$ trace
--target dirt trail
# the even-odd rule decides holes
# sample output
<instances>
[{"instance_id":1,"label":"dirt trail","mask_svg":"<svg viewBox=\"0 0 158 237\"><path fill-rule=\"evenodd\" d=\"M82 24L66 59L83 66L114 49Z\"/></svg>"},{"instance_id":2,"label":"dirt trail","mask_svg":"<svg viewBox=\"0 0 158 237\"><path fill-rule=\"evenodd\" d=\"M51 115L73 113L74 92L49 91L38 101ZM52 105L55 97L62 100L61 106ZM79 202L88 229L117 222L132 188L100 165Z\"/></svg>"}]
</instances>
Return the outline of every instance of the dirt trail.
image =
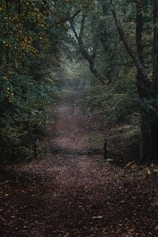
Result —
<instances>
[{"instance_id":1,"label":"dirt trail","mask_svg":"<svg viewBox=\"0 0 158 237\"><path fill-rule=\"evenodd\" d=\"M157 221L158 213L158 194L156 184L150 179L145 179L143 173L137 170L131 171L118 168L107 164L97 156L87 155L90 148L89 138L90 126L88 119L76 108L73 112L71 106L76 96L75 92L67 95L61 104L52 109L52 113L56 112L57 120L56 125L51 128L50 133L55 134L51 139L51 147L52 153L49 158L27 164L16 168L15 172L20 174L16 183L9 183L0 188L0 200L1 204L0 211L0 236L3 237L103 237L141 237L158 236L158 225Z\"/></svg>"},{"instance_id":2,"label":"dirt trail","mask_svg":"<svg viewBox=\"0 0 158 237\"><path fill-rule=\"evenodd\" d=\"M56 135L55 140L56 147L58 147L60 153L60 150L71 153L84 152L86 153L90 149L89 142L89 138L88 134L89 128L88 122L85 116L80 112L79 108L74 108L73 110L73 104L78 98L80 94L75 92L68 93L68 92L64 94L68 94L61 105L56 107L55 112L56 110L57 119L56 117L57 122L55 127L56 131Z\"/></svg>"}]
</instances>

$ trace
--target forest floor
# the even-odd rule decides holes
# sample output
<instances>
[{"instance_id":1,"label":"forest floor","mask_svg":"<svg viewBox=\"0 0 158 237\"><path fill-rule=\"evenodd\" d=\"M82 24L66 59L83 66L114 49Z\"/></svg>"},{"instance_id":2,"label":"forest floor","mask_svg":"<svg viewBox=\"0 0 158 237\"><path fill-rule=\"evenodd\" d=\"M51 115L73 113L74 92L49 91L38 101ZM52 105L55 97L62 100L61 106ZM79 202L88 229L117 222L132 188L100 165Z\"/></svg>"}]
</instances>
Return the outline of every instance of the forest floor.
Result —
<instances>
[{"instance_id":1,"label":"forest floor","mask_svg":"<svg viewBox=\"0 0 158 237\"><path fill-rule=\"evenodd\" d=\"M27 164L13 166L12 170L4 171L5 181L0 184L0 237L151 237L158 237L158 184L155 178L152 174L152 165L149 167L139 167L135 164L130 166L122 167L116 166L108 162L103 159L102 147L94 148L94 144L100 134L102 145L104 140L103 137L110 133L104 128L99 127L95 120L82 114L78 107L72 109L72 105L77 97L76 92L70 92L64 97L60 104L52 108L51 113L52 118L56 117L56 123L51 125L48 130L50 146L49 151L44 158ZM134 160L135 153L133 151L132 155ZM101 134L99 129L103 130Z\"/></svg>"}]
</instances>

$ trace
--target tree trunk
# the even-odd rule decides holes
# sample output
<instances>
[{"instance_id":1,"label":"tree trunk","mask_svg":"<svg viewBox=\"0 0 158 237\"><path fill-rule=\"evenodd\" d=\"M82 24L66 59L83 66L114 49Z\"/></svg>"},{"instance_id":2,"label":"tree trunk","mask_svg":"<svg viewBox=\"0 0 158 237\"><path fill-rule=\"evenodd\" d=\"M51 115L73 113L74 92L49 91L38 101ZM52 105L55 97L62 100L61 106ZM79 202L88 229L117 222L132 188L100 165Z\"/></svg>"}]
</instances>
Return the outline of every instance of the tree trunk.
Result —
<instances>
[{"instance_id":1,"label":"tree trunk","mask_svg":"<svg viewBox=\"0 0 158 237\"><path fill-rule=\"evenodd\" d=\"M145 111L142 110L141 113L141 132L140 151L140 161L143 162L147 162L148 159L149 161L150 153L150 128L147 126L148 122L148 116L147 116ZM143 68L144 68L143 51L143 44L142 40L143 28L142 7L142 3L140 1L136 1L136 40L137 52L138 56ZM144 98L148 98L148 94L144 93L146 90L146 88L143 88L142 85L143 85L147 86L143 83L141 82L144 80L144 76L146 75L142 75L141 71L137 69L136 82L139 96L140 100L143 100Z\"/></svg>"},{"instance_id":2,"label":"tree trunk","mask_svg":"<svg viewBox=\"0 0 158 237\"><path fill-rule=\"evenodd\" d=\"M158 92L158 1L154 0L153 3L153 21L154 29L153 50L153 81L150 96L144 97L148 99L149 99L149 105L151 109L151 111L142 111L142 115L141 130L142 134L141 149L141 161L145 162L158 161L158 119L157 112L158 108L156 100L157 100ZM137 46L139 57L141 61L142 65L143 64L142 47L142 42L141 35L143 27L142 26L141 9L140 2L138 2L137 5L137 28L136 32ZM137 76L137 78L141 76L138 71ZM140 93L140 99L142 95ZM139 79L136 80L139 81Z\"/></svg>"},{"instance_id":3,"label":"tree trunk","mask_svg":"<svg viewBox=\"0 0 158 237\"><path fill-rule=\"evenodd\" d=\"M85 20L86 18L84 14L83 13L81 21L80 30L79 34L77 34L77 32L75 28L72 20L70 20L70 22L71 28L73 32L75 37L77 40L80 52L85 59L86 59L89 64L90 71L92 72L92 73L96 78L102 85L105 85L107 81L107 78L99 72L95 66L95 59L96 55L95 48L92 56L85 48L83 42L83 38L85 27Z\"/></svg>"},{"instance_id":4,"label":"tree trunk","mask_svg":"<svg viewBox=\"0 0 158 237\"><path fill-rule=\"evenodd\" d=\"M112 0L111 1L111 8L112 12L118 32L125 47L128 53L132 59L134 64L135 65L137 70L136 81L138 92L139 97L142 102L146 99L151 99L151 84L148 78L145 73L145 68L143 58L142 34L143 29L142 8L141 3L140 1L136 1L136 8L137 12L136 19L136 36L137 52L134 52L134 51L125 32L119 19L116 12L115 7ZM141 114L141 133L140 154L140 161L142 162L146 162L153 158L153 152L155 149L155 138L158 133L158 132L154 132L153 128L150 124L150 116L147 110L142 109ZM158 1L155 0L156 4L158 5ZM155 124L154 128L158 128ZM155 63L158 67L158 62L157 60L157 64ZM158 40L156 42L158 45Z\"/></svg>"},{"instance_id":5,"label":"tree trunk","mask_svg":"<svg viewBox=\"0 0 158 237\"><path fill-rule=\"evenodd\" d=\"M158 2L157 0L153 0L153 20L154 30L153 49L153 80L152 93L153 103L152 105L154 109L154 116L152 117L151 132L151 143L150 141L151 147L151 155L152 159L158 161L158 117L157 113L158 109L157 102L158 98Z\"/></svg>"},{"instance_id":6,"label":"tree trunk","mask_svg":"<svg viewBox=\"0 0 158 237\"><path fill-rule=\"evenodd\" d=\"M142 62L139 57L140 55L140 51L139 53L134 51L126 34L118 17L115 9L115 5L114 5L112 0L111 1L111 9L116 26L121 39L125 47L127 52L133 61L134 65L136 66L137 70L139 76L137 77L136 84L138 89L139 97L142 98L148 98L150 95L150 82L147 76L146 76L144 68ZM140 46L139 44L139 48L140 50ZM139 38L141 36L140 34ZM137 40L139 40L138 38Z\"/></svg>"},{"instance_id":7,"label":"tree trunk","mask_svg":"<svg viewBox=\"0 0 158 237\"><path fill-rule=\"evenodd\" d=\"M152 90L153 96L157 96L158 94L158 2L157 0L153 0L154 3L153 8L153 18L154 32L153 49L153 86Z\"/></svg>"}]
</instances>

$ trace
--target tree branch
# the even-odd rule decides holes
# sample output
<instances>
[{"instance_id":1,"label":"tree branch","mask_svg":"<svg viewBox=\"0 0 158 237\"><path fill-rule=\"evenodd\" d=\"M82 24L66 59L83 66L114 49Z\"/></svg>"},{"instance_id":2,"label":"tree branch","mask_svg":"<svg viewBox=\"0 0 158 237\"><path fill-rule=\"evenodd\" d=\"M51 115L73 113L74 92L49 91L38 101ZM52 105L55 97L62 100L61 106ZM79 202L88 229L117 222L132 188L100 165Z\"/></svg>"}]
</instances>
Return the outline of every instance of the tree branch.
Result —
<instances>
[{"instance_id":1,"label":"tree branch","mask_svg":"<svg viewBox=\"0 0 158 237\"><path fill-rule=\"evenodd\" d=\"M79 38L79 37L77 33L73 24L72 18L70 21L70 25L72 30L74 34L76 39L77 39L78 42Z\"/></svg>"},{"instance_id":2,"label":"tree branch","mask_svg":"<svg viewBox=\"0 0 158 237\"><path fill-rule=\"evenodd\" d=\"M56 23L58 24L65 23L66 21L70 21L74 19L80 12L82 10L79 9L78 11L73 14L73 15L60 20L60 21Z\"/></svg>"},{"instance_id":3,"label":"tree branch","mask_svg":"<svg viewBox=\"0 0 158 237\"><path fill-rule=\"evenodd\" d=\"M84 33L85 25L85 18L86 18L84 14L82 15L81 24L79 36L79 38L81 41Z\"/></svg>"},{"instance_id":4,"label":"tree branch","mask_svg":"<svg viewBox=\"0 0 158 237\"><path fill-rule=\"evenodd\" d=\"M130 44L129 40L123 29L122 25L118 17L116 12L115 7L112 0L110 0L112 14L115 21L116 27L123 43L126 49L126 50L132 59L135 66L136 66L137 70L139 73L139 78L137 78L137 85L139 93L139 95L141 98L146 97L148 97L150 93L150 81L145 73L143 65L139 57L138 53L134 52L134 51L131 45Z\"/></svg>"},{"instance_id":5,"label":"tree branch","mask_svg":"<svg viewBox=\"0 0 158 237\"><path fill-rule=\"evenodd\" d=\"M94 62L96 54L94 51L92 55L91 55L88 53L83 44L83 40L82 40L84 32L85 26L85 15L83 14L82 16L80 29L79 36L77 33L73 24L73 20L70 20L70 23L71 27L79 46L79 49L83 57L87 60L89 64L90 70L97 79L103 84L105 84L105 78L102 74L101 75L95 67L95 63Z\"/></svg>"},{"instance_id":6,"label":"tree branch","mask_svg":"<svg viewBox=\"0 0 158 237\"><path fill-rule=\"evenodd\" d=\"M128 53L132 59L135 65L138 70L139 71L143 74L144 74L144 70L142 65L137 54L136 54L132 48L132 46L131 46L128 38L124 31L121 23L118 17L116 12L115 7L112 0L110 1L111 3L111 12L112 10L113 18L114 18L117 29L123 43Z\"/></svg>"}]
</instances>

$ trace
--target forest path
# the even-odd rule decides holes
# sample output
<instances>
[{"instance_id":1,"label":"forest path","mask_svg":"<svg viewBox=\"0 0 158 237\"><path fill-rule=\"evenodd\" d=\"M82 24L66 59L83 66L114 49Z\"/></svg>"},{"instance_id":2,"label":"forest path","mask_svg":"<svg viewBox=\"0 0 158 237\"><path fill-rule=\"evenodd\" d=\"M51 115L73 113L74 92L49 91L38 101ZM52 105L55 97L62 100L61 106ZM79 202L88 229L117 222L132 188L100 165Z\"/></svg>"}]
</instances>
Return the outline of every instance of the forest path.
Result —
<instances>
[{"instance_id":1,"label":"forest path","mask_svg":"<svg viewBox=\"0 0 158 237\"><path fill-rule=\"evenodd\" d=\"M79 153L83 154L84 153L88 153L89 149L90 149L89 138L90 125L87 117L83 115L83 114L78 107L79 106L75 106L75 102L77 102L80 97L82 93L78 92L69 91L65 91L65 96L63 100L59 106L58 104L55 108L54 107L52 112L56 114L56 119L55 134L55 138L52 143L53 145L53 149L55 148L54 146L56 145L56 150L57 148L59 153L64 152L75 155L75 154ZM54 130L53 133L54 135Z\"/></svg>"},{"instance_id":2,"label":"forest path","mask_svg":"<svg viewBox=\"0 0 158 237\"><path fill-rule=\"evenodd\" d=\"M72 105L77 95L75 92L69 92L60 104L52 108L52 117L56 113L57 123L51 127L49 131L51 136L51 153L49 158L33 162L30 164L23 165L15 168L15 173L19 175L16 183L9 183L0 188L0 199L1 203L0 214L0 236L3 237L129 237L133 236L144 237L150 236L154 237L158 236L158 203L157 188L154 182L149 179L145 179L142 172L135 170L132 172L104 163L100 157L92 155L88 155L90 150L89 135L91 129L88 118L80 112L78 106L72 111Z\"/></svg>"}]
</instances>

